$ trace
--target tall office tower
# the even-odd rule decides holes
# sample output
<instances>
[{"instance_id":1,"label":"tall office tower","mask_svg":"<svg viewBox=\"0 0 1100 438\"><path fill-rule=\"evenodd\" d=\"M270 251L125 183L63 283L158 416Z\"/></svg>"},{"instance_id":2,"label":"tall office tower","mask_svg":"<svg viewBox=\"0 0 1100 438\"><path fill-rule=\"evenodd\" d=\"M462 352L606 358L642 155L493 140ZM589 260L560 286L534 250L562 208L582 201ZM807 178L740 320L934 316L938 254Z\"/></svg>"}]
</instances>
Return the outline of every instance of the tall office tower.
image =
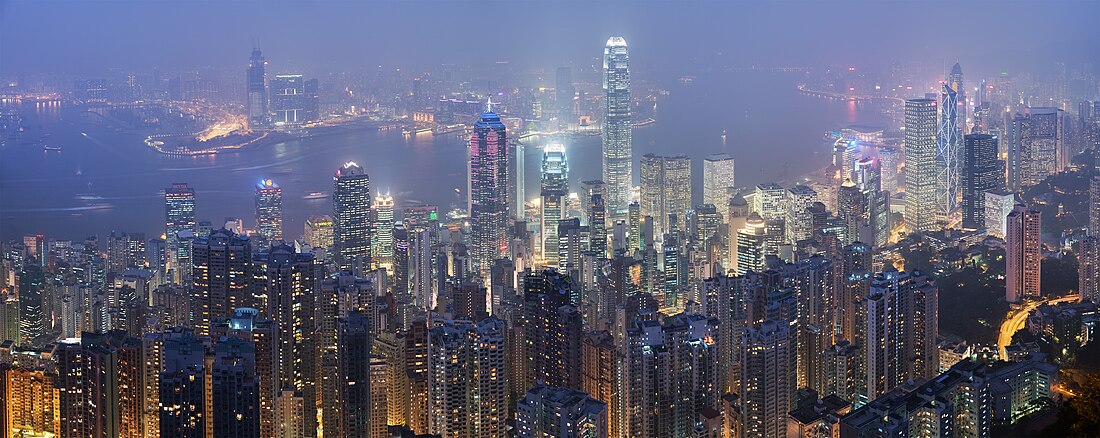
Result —
<instances>
[{"instance_id":1,"label":"tall office tower","mask_svg":"<svg viewBox=\"0 0 1100 438\"><path fill-rule=\"evenodd\" d=\"M394 295L403 301L408 302L409 292L409 270L410 266L409 261L409 232L402 223L397 223L393 230L393 284L392 288Z\"/></svg>"},{"instance_id":2,"label":"tall office tower","mask_svg":"<svg viewBox=\"0 0 1100 438\"><path fill-rule=\"evenodd\" d=\"M881 175L881 190L892 194L898 192L898 179L900 155L896 147L884 146L878 149Z\"/></svg>"},{"instance_id":3,"label":"tall office tower","mask_svg":"<svg viewBox=\"0 0 1100 438\"><path fill-rule=\"evenodd\" d=\"M469 150L468 185L471 235L469 241L472 251L472 261L476 272L487 271L491 266L492 261L508 254L508 200L511 195L506 191L507 183L508 143L505 125L501 122L500 117L489 108L475 124L474 131L471 136Z\"/></svg>"},{"instance_id":4,"label":"tall office tower","mask_svg":"<svg viewBox=\"0 0 1100 438\"><path fill-rule=\"evenodd\" d=\"M946 79L946 84L952 90L956 92L956 102L958 125L960 129L960 136L969 133L968 120L969 103L967 100L966 90L964 85L962 69L960 64L956 61Z\"/></svg>"},{"instance_id":5,"label":"tall office tower","mask_svg":"<svg viewBox=\"0 0 1100 438\"><path fill-rule=\"evenodd\" d=\"M734 159L730 155L722 153L707 156L704 160L703 165L703 203L718 206L726 206L735 187ZM723 221L728 221L725 211L720 211L723 217Z\"/></svg>"},{"instance_id":6,"label":"tall office tower","mask_svg":"<svg viewBox=\"0 0 1100 438\"><path fill-rule=\"evenodd\" d=\"M1069 153L1065 139L1064 113L1060 109L1045 107L1028 107L1023 114L1016 114L1011 122L1009 135L1008 172L1009 189L1015 191L1022 190L1040 183L1047 177L1063 170L1069 163Z\"/></svg>"},{"instance_id":7,"label":"tall office tower","mask_svg":"<svg viewBox=\"0 0 1100 438\"><path fill-rule=\"evenodd\" d=\"M591 195L590 200L589 215L587 219L591 235L590 238L590 248L597 258L602 259L608 257L608 250L607 215L606 207L603 194L598 193Z\"/></svg>"},{"instance_id":8,"label":"tall office tower","mask_svg":"<svg viewBox=\"0 0 1100 438\"><path fill-rule=\"evenodd\" d=\"M586 393L572 389L538 385L527 392L524 398L518 402L516 417L517 438L566 437L607 437L608 405L592 398Z\"/></svg>"},{"instance_id":9,"label":"tall office tower","mask_svg":"<svg viewBox=\"0 0 1100 438\"><path fill-rule=\"evenodd\" d=\"M564 147L559 144L549 144L545 146L542 162L541 191L541 234L540 245L542 257L548 266L558 266L558 239L557 230L559 221L565 218L568 209L566 202L569 191L568 182L568 162Z\"/></svg>"},{"instance_id":10,"label":"tall office tower","mask_svg":"<svg viewBox=\"0 0 1100 438\"><path fill-rule=\"evenodd\" d=\"M409 231L409 290L412 295L413 301L418 307L427 310L436 309L437 299L432 282L432 257L431 234L429 230L421 228L414 228Z\"/></svg>"},{"instance_id":11,"label":"tall office tower","mask_svg":"<svg viewBox=\"0 0 1100 438\"><path fill-rule=\"evenodd\" d=\"M19 274L16 292L19 303L19 338L21 345L32 346L41 345L42 337L47 334L47 311L45 307L48 295L46 278L42 268L35 264L27 264Z\"/></svg>"},{"instance_id":12,"label":"tall office tower","mask_svg":"<svg viewBox=\"0 0 1100 438\"><path fill-rule=\"evenodd\" d=\"M167 253L167 268L170 272L169 278L173 283L186 285L190 283L190 263L191 251L190 242L181 241L181 235L193 236L196 231L195 206L195 191L185 183L175 183L165 191L166 217L166 231L165 236Z\"/></svg>"},{"instance_id":13,"label":"tall office tower","mask_svg":"<svg viewBox=\"0 0 1100 438\"><path fill-rule=\"evenodd\" d=\"M811 238L813 229L812 226L811 215L808 209L813 203L819 202L818 193L809 187L802 185L797 185L787 190L786 210L785 215L785 241L791 244L795 244L800 240Z\"/></svg>"},{"instance_id":14,"label":"tall office tower","mask_svg":"<svg viewBox=\"0 0 1100 438\"><path fill-rule=\"evenodd\" d=\"M718 320L700 315L679 314L665 319L663 323L640 316L626 330L622 342L623 356L619 375L622 400L620 407L620 436L646 436L651 437L690 436L701 411L718 407L718 357L716 345L718 338Z\"/></svg>"},{"instance_id":15,"label":"tall office tower","mask_svg":"<svg viewBox=\"0 0 1100 438\"><path fill-rule=\"evenodd\" d=\"M207 395L206 350L209 339L196 337L189 333L183 333L163 340L161 344L161 363L158 381L160 414L159 419L159 437L202 437L213 430L207 423L211 421L207 402Z\"/></svg>"},{"instance_id":16,"label":"tall office tower","mask_svg":"<svg viewBox=\"0 0 1100 438\"><path fill-rule=\"evenodd\" d=\"M762 219L766 220L779 219L784 219L786 214L787 192L783 187L775 183L763 183L757 185L754 192L752 210L760 215Z\"/></svg>"},{"instance_id":17,"label":"tall office tower","mask_svg":"<svg viewBox=\"0 0 1100 438\"><path fill-rule=\"evenodd\" d=\"M908 99L905 106L905 210L904 221L906 229L911 233L934 230L939 219L936 214L928 214L942 210L937 207L937 183L941 174L937 159L937 148L936 125L937 105L934 99Z\"/></svg>"},{"instance_id":18,"label":"tall office tower","mask_svg":"<svg viewBox=\"0 0 1100 438\"><path fill-rule=\"evenodd\" d=\"M256 185L256 216L257 230L265 246L275 241L283 239L282 226L282 188L277 185L269 178Z\"/></svg>"},{"instance_id":19,"label":"tall office tower","mask_svg":"<svg viewBox=\"0 0 1100 438\"><path fill-rule=\"evenodd\" d=\"M1100 175L1091 177L1090 181L1088 202L1089 210L1088 234L1094 236L1100 236Z\"/></svg>"},{"instance_id":20,"label":"tall office tower","mask_svg":"<svg viewBox=\"0 0 1100 438\"><path fill-rule=\"evenodd\" d=\"M985 228L988 235L1001 238L1005 238L1007 230L1007 217L1014 209L1018 201L1017 196L1014 192L1001 189L985 191Z\"/></svg>"},{"instance_id":21,"label":"tall office tower","mask_svg":"<svg viewBox=\"0 0 1100 438\"><path fill-rule=\"evenodd\" d=\"M509 161L511 165L508 173L510 181L514 181L512 185L514 189L509 197L510 213L515 219L525 219L526 181L525 158L525 146L523 142L517 141L512 141L511 144L513 150L509 157Z\"/></svg>"},{"instance_id":22,"label":"tall office tower","mask_svg":"<svg viewBox=\"0 0 1100 438\"><path fill-rule=\"evenodd\" d=\"M575 89L572 80L572 73L570 67L560 67L556 69L555 78L555 92L557 107L558 109L557 114L559 121L564 127L568 127L569 124L576 121L574 118L575 113L574 108Z\"/></svg>"},{"instance_id":23,"label":"tall office tower","mask_svg":"<svg viewBox=\"0 0 1100 438\"><path fill-rule=\"evenodd\" d=\"M852 180L846 179L839 189L838 197L837 216L845 228L840 244L846 245L861 239L861 230L869 228L869 210L867 200L862 191Z\"/></svg>"},{"instance_id":24,"label":"tall office tower","mask_svg":"<svg viewBox=\"0 0 1100 438\"><path fill-rule=\"evenodd\" d=\"M240 236L223 228L211 232L209 236L199 238L192 244L193 250L192 273L193 283L191 304L192 308L193 326L199 335L208 337L213 319L231 316L234 309L241 307L254 307L254 300L249 285L252 278L252 252L251 243L247 236Z\"/></svg>"},{"instance_id":25,"label":"tall office tower","mask_svg":"<svg viewBox=\"0 0 1100 438\"><path fill-rule=\"evenodd\" d=\"M936 216L946 218L956 207L959 184L959 161L961 157L960 148L962 144L960 124L958 111L959 107L958 96L959 90L950 88L952 84L944 83L942 87L939 111L939 122L937 134L937 149L936 162L937 166L936 181Z\"/></svg>"},{"instance_id":26,"label":"tall office tower","mask_svg":"<svg viewBox=\"0 0 1100 438\"><path fill-rule=\"evenodd\" d=\"M119 348L104 334L84 333L80 339L66 339L59 341L54 353L58 376L56 384L59 389L58 405L59 437L108 437L119 436L121 431Z\"/></svg>"},{"instance_id":27,"label":"tall office tower","mask_svg":"<svg viewBox=\"0 0 1100 438\"><path fill-rule=\"evenodd\" d=\"M985 191L997 189L1003 179L998 173L997 158L997 137L989 134L969 134L964 137L964 147L960 172L960 188L962 192L962 229L975 230L985 228Z\"/></svg>"},{"instance_id":28,"label":"tall office tower","mask_svg":"<svg viewBox=\"0 0 1100 438\"><path fill-rule=\"evenodd\" d=\"M228 338L217 343L211 371L212 413L213 436L260 437L260 410L259 383L256 371L256 347L251 341L234 338Z\"/></svg>"},{"instance_id":29,"label":"tall office tower","mask_svg":"<svg viewBox=\"0 0 1100 438\"><path fill-rule=\"evenodd\" d=\"M446 321L429 332L428 374L429 391L427 411L430 433L448 437L465 438L483 437L494 438L506 436L507 396L507 383L505 369L505 329L503 320L491 317L476 323Z\"/></svg>"},{"instance_id":30,"label":"tall office tower","mask_svg":"<svg viewBox=\"0 0 1100 438\"><path fill-rule=\"evenodd\" d=\"M605 91L602 146L603 150L603 179L607 184L607 205L613 217L621 216L626 210L630 202L633 177L632 132L633 128L628 49L625 39L621 37L610 37L604 49L603 70L603 87Z\"/></svg>"},{"instance_id":31,"label":"tall office tower","mask_svg":"<svg viewBox=\"0 0 1100 438\"><path fill-rule=\"evenodd\" d=\"M1041 212L1018 204L1006 219L1005 249L1006 253L1006 300L1010 303L1017 303L1024 299L1036 298L1040 296L1042 250L1041 237Z\"/></svg>"},{"instance_id":32,"label":"tall office tower","mask_svg":"<svg viewBox=\"0 0 1100 438\"><path fill-rule=\"evenodd\" d=\"M686 155L672 156L663 156L647 153L640 161L641 195L641 216L652 216L655 220L654 235L661 236L673 229L684 229L684 221L691 206L691 161ZM675 215L677 223L670 222L670 215Z\"/></svg>"},{"instance_id":33,"label":"tall office tower","mask_svg":"<svg viewBox=\"0 0 1100 438\"><path fill-rule=\"evenodd\" d=\"M732 269L739 275L744 275L750 271L760 272L764 270L764 262L766 253L767 227L765 221L754 211L748 217L744 227L737 232L736 251L736 262Z\"/></svg>"},{"instance_id":34,"label":"tall office tower","mask_svg":"<svg viewBox=\"0 0 1100 438\"><path fill-rule=\"evenodd\" d=\"M348 162L336 171L332 196L334 204L333 239L336 263L340 270L362 276L369 269L371 260L371 238L370 223L371 211L370 179L366 172L354 162Z\"/></svg>"},{"instance_id":35,"label":"tall office tower","mask_svg":"<svg viewBox=\"0 0 1100 438\"><path fill-rule=\"evenodd\" d=\"M592 207L593 207L592 200L594 195L600 195L602 200L606 203L607 196L606 191L606 184L601 180L591 180L587 181L583 181L581 191L579 195L582 201L583 215L582 221L587 225L591 225Z\"/></svg>"},{"instance_id":36,"label":"tall office tower","mask_svg":"<svg viewBox=\"0 0 1100 438\"><path fill-rule=\"evenodd\" d=\"M1078 290L1082 301L1090 301L1094 303L1100 303L1100 238L1094 236L1090 236L1080 241L1080 248L1078 257L1079 267L1079 286Z\"/></svg>"},{"instance_id":37,"label":"tall office tower","mask_svg":"<svg viewBox=\"0 0 1100 438\"><path fill-rule=\"evenodd\" d=\"M589 251L589 246L590 231L588 226L582 227L579 218L571 218L558 221L557 237L558 235L557 256L557 268L561 271L573 276L577 279L581 279L582 255Z\"/></svg>"},{"instance_id":38,"label":"tall office tower","mask_svg":"<svg viewBox=\"0 0 1100 438\"><path fill-rule=\"evenodd\" d=\"M521 391L532 387L539 382L558 387L581 388L581 345L583 337L583 323L581 314L576 307L580 300L581 292L572 277L553 269L545 269L540 271L528 271L523 279L525 324L524 337L527 342L527 378L525 382L512 382Z\"/></svg>"},{"instance_id":39,"label":"tall office tower","mask_svg":"<svg viewBox=\"0 0 1100 438\"><path fill-rule=\"evenodd\" d=\"M308 122L315 121L318 117L318 85L316 79L306 80L302 74L281 74L274 76L270 82L270 113L272 117L271 123L276 126L287 127L297 127Z\"/></svg>"},{"instance_id":40,"label":"tall office tower","mask_svg":"<svg viewBox=\"0 0 1100 438\"><path fill-rule=\"evenodd\" d=\"M866 390L868 398L877 397L908 381L919 377L930 378L936 375L939 366L937 341L938 333L938 287L918 271L910 272L887 271L876 275L871 282L869 294L863 299L866 324L865 358Z\"/></svg>"},{"instance_id":41,"label":"tall office tower","mask_svg":"<svg viewBox=\"0 0 1100 438\"><path fill-rule=\"evenodd\" d=\"M722 222L722 214L716 206L711 204L703 204L695 206L693 210L689 211L688 218L688 234L693 242L702 244L703 248L709 251L716 241L711 239L722 239L718 235L719 227Z\"/></svg>"},{"instance_id":42,"label":"tall office tower","mask_svg":"<svg viewBox=\"0 0 1100 438\"><path fill-rule=\"evenodd\" d=\"M372 254L377 263L387 266L392 266L393 261L394 245L393 231L394 227L394 200L390 194L375 196L373 207L374 218L373 227L374 235L372 239Z\"/></svg>"},{"instance_id":43,"label":"tall office tower","mask_svg":"<svg viewBox=\"0 0 1100 438\"><path fill-rule=\"evenodd\" d=\"M20 313L21 308L19 295L15 291L15 287L2 289L3 296L0 296L2 307L0 315L0 337L6 340L13 340L16 345L21 345L20 337L21 319Z\"/></svg>"},{"instance_id":44,"label":"tall office tower","mask_svg":"<svg viewBox=\"0 0 1100 438\"><path fill-rule=\"evenodd\" d=\"M266 62L259 48L254 48L250 57L247 72L247 85L248 99L247 104L249 128L254 129L264 126L268 120L268 106L266 82Z\"/></svg>"},{"instance_id":45,"label":"tall office tower","mask_svg":"<svg viewBox=\"0 0 1100 438\"><path fill-rule=\"evenodd\" d=\"M370 400L372 383L371 378L371 356L373 341L373 323L367 315L354 311L339 319L337 349L339 358L338 362L336 403L328 406L336 406L338 411L337 430L334 436L374 437L371 433L371 414Z\"/></svg>"},{"instance_id":46,"label":"tall office tower","mask_svg":"<svg viewBox=\"0 0 1100 438\"><path fill-rule=\"evenodd\" d=\"M796 382L790 368L792 348L791 344L796 342L795 335L785 321L766 321L745 329L742 336L740 358L741 367L740 386L741 413L744 419L744 430L745 436L776 438L786 437L786 414L793 405Z\"/></svg>"},{"instance_id":47,"label":"tall office tower","mask_svg":"<svg viewBox=\"0 0 1100 438\"><path fill-rule=\"evenodd\" d=\"M628 216L627 220L629 243L626 253L631 254L635 251L644 247L642 232L642 223L643 219L641 215L641 208L639 203L635 201L628 206Z\"/></svg>"},{"instance_id":48,"label":"tall office tower","mask_svg":"<svg viewBox=\"0 0 1100 438\"><path fill-rule=\"evenodd\" d=\"M882 190L882 161L864 157L856 162L852 176L853 182L857 185L865 200L867 208L864 218L867 226L858 228L858 233L853 239L867 242L880 247L887 245L889 240L892 229L890 206L890 194Z\"/></svg>"},{"instance_id":49,"label":"tall office tower","mask_svg":"<svg viewBox=\"0 0 1100 438\"><path fill-rule=\"evenodd\" d=\"M304 233L305 243L314 248L319 248L327 251L332 248L334 241L334 222L332 217L328 215L312 215L307 218L304 227Z\"/></svg>"}]
</instances>

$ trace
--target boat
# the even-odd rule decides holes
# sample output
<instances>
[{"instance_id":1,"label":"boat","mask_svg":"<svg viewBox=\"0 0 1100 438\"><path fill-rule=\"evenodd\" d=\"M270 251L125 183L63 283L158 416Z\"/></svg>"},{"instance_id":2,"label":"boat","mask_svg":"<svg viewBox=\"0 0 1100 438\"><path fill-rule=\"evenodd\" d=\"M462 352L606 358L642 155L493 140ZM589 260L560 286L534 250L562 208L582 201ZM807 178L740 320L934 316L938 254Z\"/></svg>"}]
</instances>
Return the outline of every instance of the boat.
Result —
<instances>
[{"instance_id":1,"label":"boat","mask_svg":"<svg viewBox=\"0 0 1100 438\"><path fill-rule=\"evenodd\" d=\"M309 200L323 199L328 197L328 194L324 192L312 192L304 196L304 199Z\"/></svg>"},{"instance_id":2,"label":"boat","mask_svg":"<svg viewBox=\"0 0 1100 438\"><path fill-rule=\"evenodd\" d=\"M61 146L57 146L43 145L43 150L46 151L58 151L58 152L62 151L62 147Z\"/></svg>"}]
</instances>

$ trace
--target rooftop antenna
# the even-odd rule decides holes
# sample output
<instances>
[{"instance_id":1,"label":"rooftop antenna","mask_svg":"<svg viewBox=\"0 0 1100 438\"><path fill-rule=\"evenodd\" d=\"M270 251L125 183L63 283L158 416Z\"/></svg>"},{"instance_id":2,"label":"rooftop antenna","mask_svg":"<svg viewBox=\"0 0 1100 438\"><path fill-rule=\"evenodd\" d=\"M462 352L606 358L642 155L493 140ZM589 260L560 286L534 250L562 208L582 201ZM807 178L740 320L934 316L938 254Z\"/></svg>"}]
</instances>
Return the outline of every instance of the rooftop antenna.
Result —
<instances>
[{"instance_id":1,"label":"rooftop antenna","mask_svg":"<svg viewBox=\"0 0 1100 438\"><path fill-rule=\"evenodd\" d=\"M486 105L487 105L487 112L492 112L491 105L493 104L491 100L491 95L488 97Z\"/></svg>"}]
</instances>

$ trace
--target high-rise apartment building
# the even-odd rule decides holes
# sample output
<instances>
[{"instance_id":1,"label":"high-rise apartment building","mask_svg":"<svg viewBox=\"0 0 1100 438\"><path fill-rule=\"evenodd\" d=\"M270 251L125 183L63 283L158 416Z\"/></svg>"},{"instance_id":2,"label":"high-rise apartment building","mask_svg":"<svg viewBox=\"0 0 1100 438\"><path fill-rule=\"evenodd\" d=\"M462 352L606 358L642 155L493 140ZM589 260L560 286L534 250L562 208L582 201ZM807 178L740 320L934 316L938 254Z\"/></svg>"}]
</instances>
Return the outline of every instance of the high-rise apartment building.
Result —
<instances>
[{"instance_id":1,"label":"high-rise apartment building","mask_svg":"<svg viewBox=\"0 0 1100 438\"><path fill-rule=\"evenodd\" d=\"M193 327L200 336L209 336L211 324L215 319L231 316L234 309L242 307L254 307L253 292L249 287L252 280L252 247L249 237L238 235L224 227L194 241L193 245L191 305L192 309Z\"/></svg>"},{"instance_id":2,"label":"high-rise apartment building","mask_svg":"<svg viewBox=\"0 0 1100 438\"><path fill-rule=\"evenodd\" d=\"M505 420L509 409L507 405L507 385L505 361L505 329L503 320L491 317L476 323L448 321L429 331L428 375L428 404L427 408L429 433L458 438L472 438L476 437L499 438L506 436Z\"/></svg>"},{"instance_id":3,"label":"high-rise apartment building","mask_svg":"<svg viewBox=\"0 0 1100 438\"><path fill-rule=\"evenodd\" d=\"M1006 300L1010 303L1017 303L1022 300L1040 297L1042 248L1041 237L1041 212L1018 204L1006 218L1005 250L1006 254Z\"/></svg>"},{"instance_id":4,"label":"high-rise apartment building","mask_svg":"<svg viewBox=\"0 0 1100 438\"><path fill-rule=\"evenodd\" d=\"M516 413L516 433L519 438L566 437L608 437L607 422L607 404L589 397L586 393L573 389L539 385L528 391L523 399L518 402Z\"/></svg>"},{"instance_id":5,"label":"high-rise apartment building","mask_svg":"<svg viewBox=\"0 0 1100 438\"><path fill-rule=\"evenodd\" d=\"M939 366L937 341L938 333L938 287L918 271L910 272L887 271L876 275L871 282L868 295L863 299L865 325L865 353L866 389L868 397L877 397L908 381L919 377L930 378L935 376Z\"/></svg>"},{"instance_id":6,"label":"high-rise apartment building","mask_svg":"<svg viewBox=\"0 0 1100 438\"><path fill-rule=\"evenodd\" d=\"M786 414L791 409L797 384L790 366L792 362L791 354L795 351L792 344L797 342L796 335L786 321L765 321L744 330L741 343L740 360L741 367L740 388L741 413L744 419L744 436L756 436L772 438L786 437Z\"/></svg>"}]
</instances>

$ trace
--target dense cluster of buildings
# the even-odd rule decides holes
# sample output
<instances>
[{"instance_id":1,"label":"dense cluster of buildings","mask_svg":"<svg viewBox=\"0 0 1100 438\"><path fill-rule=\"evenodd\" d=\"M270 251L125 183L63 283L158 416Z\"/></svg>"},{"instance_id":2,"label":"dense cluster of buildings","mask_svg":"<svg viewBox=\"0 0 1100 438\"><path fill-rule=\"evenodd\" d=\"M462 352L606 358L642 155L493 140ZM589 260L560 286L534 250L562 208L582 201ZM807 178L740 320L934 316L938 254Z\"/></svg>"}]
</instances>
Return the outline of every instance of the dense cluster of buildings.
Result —
<instances>
[{"instance_id":1,"label":"dense cluster of buildings","mask_svg":"<svg viewBox=\"0 0 1100 438\"><path fill-rule=\"evenodd\" d=\"M903 147L883 145L881 131L848 128L835 143L836 156L825 183L784 185L764 182L746 191L735 186L734 158L721 153L703 161L702 204L695 204L690 156L641 156L635 193L629 60L626 40L613 36L604 49L603 179L586 181L574 197L566 146L554 143L543 147L538 202L524 208L522 148L490 105L473 124L468 147L468 200L465 213L449 214L432 205L405 205L373 188L366 168L348 161L334 173L331 210L308 218L300 241L283 229L282 189L269 178L256 185L254 230L235 217L218 224L199 220L201 194L184 182L165 189L163 237L114 232L107 240L62 241L37 235L4 245L0 277L0 392L6 399L0 415L5 436L244 437L656 437L981 436L1046 406L1058 369L1039 360L978 363L957 348L940 349L938 285L926 272L896 269L876 256L905 233L933 235L947 227L1005 239L1007 301L1016 302L1040 296L1041 213L1017 202L1011 193L1065 169L1076 148L1061 133L1068 118L1061 110L1031 107L999 124L983 117L1006 112L984 95L968 101L957 64L936 96L905 101ZM266 76L264 56L256 49L248 67L248 122L257 127L299 126L317 118L316 83L297 75ZM1077 336L1083 321L1095 323L1100 276L1100 244L1091 236L1082 243L1081 308L1038 313L1029 324L1046 337ZM574 114L570 72L558 70L558 113Z\"/></svg>"}]
</instances>

